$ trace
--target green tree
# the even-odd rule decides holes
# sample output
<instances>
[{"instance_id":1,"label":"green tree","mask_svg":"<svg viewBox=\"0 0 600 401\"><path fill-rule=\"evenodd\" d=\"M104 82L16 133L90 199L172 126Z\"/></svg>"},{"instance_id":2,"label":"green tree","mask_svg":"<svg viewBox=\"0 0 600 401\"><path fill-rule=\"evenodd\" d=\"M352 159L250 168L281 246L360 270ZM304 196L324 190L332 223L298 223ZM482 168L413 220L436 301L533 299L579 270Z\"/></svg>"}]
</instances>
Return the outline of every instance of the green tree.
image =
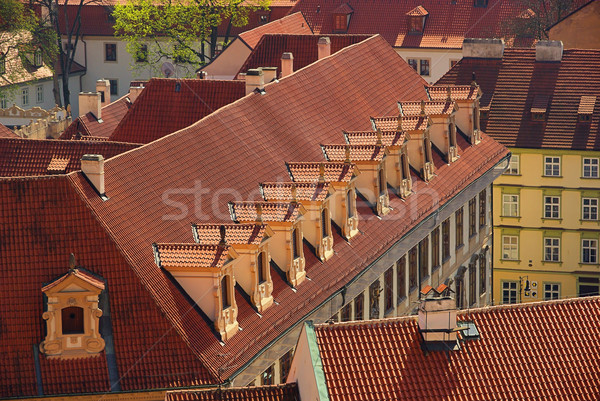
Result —
<instances>
[{"instance_id":1,"label":"green tree","mask_svg":"<svg viewBox=\"0 0 600 401\"><path fill-rule=\"evenodd\" d=\"M517 2L521 7L521 12L514 18L508 20L505 24L505 28L508 37L523 37L544 40L548 39L546 28L561 20L576 8L581 2L574 0L537 0L533 1L527 0L518 0Z\"/></svg>"},{"instance_id":2,"label":"green tree","mask_svg":"<svg viewBox=\"0 0 600 401\"><path fill-rule=\"evenodd\" d=\"M123 5L116 5L113 14L115 21L115 35L127 42L127 49L136 61L138 66L149 67L155 70L160 67L162 61L170 60L192 72L199 66L210 61L215 56L218 43L218 27L226 20L229 25L223 42L228 43L231 26L243 26L247 24L249 13L258 9L267 9L270 0L258 0L254 3L244 0L129 0Z\"/></svg>"}]
</instances>

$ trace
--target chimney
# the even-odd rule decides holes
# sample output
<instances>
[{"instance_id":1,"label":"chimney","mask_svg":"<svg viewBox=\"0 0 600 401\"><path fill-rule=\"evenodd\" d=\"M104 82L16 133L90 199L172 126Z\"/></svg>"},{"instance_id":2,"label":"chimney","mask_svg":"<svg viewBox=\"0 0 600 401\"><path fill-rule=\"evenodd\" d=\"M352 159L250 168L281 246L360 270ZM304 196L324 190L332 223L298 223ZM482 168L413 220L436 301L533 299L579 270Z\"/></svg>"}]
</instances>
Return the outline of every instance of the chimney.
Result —
<instances>
[{"instance_id":1,"label":"chimney","mask_svg":"<svg viewBox=\"0 0 600 401\"><path fill-rule=\"evenodd\" d=\"M331 42L329 37L320 37L318 41L318 58L319 60L325 57L327 57L331 55Z\"/></svg>"},{"instance_id":2,"label":"chimney","mask_svg":"<svg viewBox=\"0 0 600 401\"><path fill-rule=\"evenodd\" d=\"M285 52L282 54L281 63L281 77L285 77L292 74L293 72L293 56L291 52Z\"/></svg>"},{"instance_id":3,"label":"chimney","mask_svg":"<svg viewBox=\"0 0 600 401\"><path fill-rule=\"evenodd\" d=\"M134 103L135 101L139 96L143 90L144 88L143 86L139 86L137 87L130 87L129 90L129 99L131 103Z\"/></svg>"},{"instance_id":4,"label":"chimney","mask_svg":"<svg viewBox=\"0 0 600 401\"><path fill-rule=\"evenodd\" d=\"M266 84L272 82L277 79L277 67L262 67L262 69L264 77L264 83Z\"/></svg>"},{"instance_id":5,"label":"chimney","mask_svg":"<svg viewBox=\"0 0 600 401\"><path fill-rule=\"evenodd\" d=\"M103 107L111 102L110 97L110 82L107 80L101 79L96 81L96 92L100 93L101 95L101 106Z\"/></svg>"},{"instance_id":6,"label":"chimney","mask_svg":"<svg viewBox=\"0 0 600 401\"><path fill-rule=\"evenodd\" d=\"M560 62L562 58L563 52L563 45L562 41L543 40L536 43L536 61L547 62Z\"/></svg>"},{"instance_id":7,"label":"chimney","mask_svg":"<svg viewBox=\"0 0 600 401\"><path fill-rule=\"evenodd\" d=\"M102 117L101 112L101 97L100 93L96 92L79 92L79 111L80 117L90 112L95 116L97 120L101 120Z\"/></svg>"},{"instance_id":8,"label":"chimney","mask_svg":"<svg viewBox=\"0 0 600 401\"><path fill-rule=\"evenodd\" d=\"M207 75L208 74L204 71L197 71L196 74L197 79L206 79Z\"/></svg>"},{"instance_id":9,"label":"chimney","mask_svg":"<svg viewBox=\"0 0 600 401\"><path fill-rule=\"evenodd\" d=\"M437 289L427 286L422 290L420 295L426 297L420 301L418 309L418 320L419 330L423 336L424 346L429 350L451 350L458 349L457 334L457 314L456 301L448 295L447 286L443 284Z\"/></svg>"},{"instance_id":10,"label":"chimney","mask_svg":"<svg viewBox=\"0 0 600 401\"><path fill-rule=\"evenodd\" d=\"M246 86L246 94L252 93L256 89L262 90L264 87L264 75L262 69L249 69L246 74L245 78Z\"/></svg>"},{"instance_id":11,"label":"chimney","mask_svg":"<svg viewBox=\"0 0 600 401\"><path fill-rule=\"evenodd\" d=\"M484 38L465 38L463 42L462 53L464 58L478 58L499 59L503 59L504 43L504 39Z\"/></svg>"},{"instance_id":12,"label":"chimney","mask_svg":"<svg viewBox=\"0 0 600 401\"><path fill-rule=\"evenodd\" d=\"M81 169L84 174L88 179L97 192L101 195L105 195L104 180L104 159L102 155L96 154L84 154L81 159Z\"/></svg>"}]
</instances>

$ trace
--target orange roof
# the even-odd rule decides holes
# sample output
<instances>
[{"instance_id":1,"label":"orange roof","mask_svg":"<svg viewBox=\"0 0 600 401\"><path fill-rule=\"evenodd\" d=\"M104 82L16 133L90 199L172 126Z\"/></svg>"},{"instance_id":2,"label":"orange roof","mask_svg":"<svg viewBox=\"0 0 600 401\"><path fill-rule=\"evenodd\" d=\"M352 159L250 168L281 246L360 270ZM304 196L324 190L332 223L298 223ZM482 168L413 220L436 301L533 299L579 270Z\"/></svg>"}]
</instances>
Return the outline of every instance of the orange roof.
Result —
<instances>
[{"instance_id":1,"label":"orange roof","mask_svg":"<svg viewBox=\"0 0 600 401\"><path fill-rule=\"evenodd\" d=\"M424 111L426 115L448 115L452 114L455 110L455 103L452 101L423 101ZM402 114L408 116L415 116L421 114L422 107L421 102L405 102L401 101L399 104Z\"/></svg>"},{"instance_id":2,"label":"orange roof","mask_svg":"<svg viewBox=\"0 0 600 401\"><path fill-rule=\"evenodd\" d=\"M406 13L407 16L414 16L419 17L426 16L429 14L425 8L422 6L420 5L418 6Z\"/></svg>"},{"instance_id":3,"label":"orange roof","mask_svg":"<svg viewBox=\"0 0 600 401\"><path fill-rule=\"evenodd\" d=\"M53 156L48 166L47 170L50 172L65 173L70 160L70 157L61 157Z\"/></svg>"},{"instance_id":4,"label":"orange roof","mask_svg":"<svg viewBox=\"0 0 600 401\"><path fill-rule=\"evenodd\" d=\"M67 273L51 282L43 287L40 291L45 292L54 287L65 280L68 276L74 276L80 278L80 279L89 283L101 290L104 290L105 286L104 282L98 278L82 269L75 268L71 269Z\"/></svg>"},{"instance_id":5,"label":"orange roof","mask_svg":"<svg viewBox=\"0 0 600 401\"><path fill-rule=\"evenodd\" d=\"M166 268L173 267L189 269L200 268L222 268L229 259L228 246L198 244L196 243L190 244L164 243L155 245L156 258L160 267Z\"/></svg>"},{"instance_id":6,"label":"orange roof","mask_svg":"<svg viewBox=\"0 0 600 401\"><path fill-rule=\"evenodd\" d=\"M337 8L332 11L332 14L341 14L346 15L351 14L355 11L354 10L348 3L342 3L344 4L340 4Z\"/></svg>"},{"instance_id":7,"label":"orange roof","mask_svg":"<svg viewBox=\"0 0 600 401\"><path fill-rule=\"evenodd\" d=\"M309 182L295 182L291 183L281 182L273 182L269 183L261 183L260 185L263 196L267 201L290 201L295 200L318 201L322 201L327 198L329 191L329 183Z\"/></svg>"},{"instance_id":8,"label":"orange roof","mask_svg":"<svg viewBox=\"0 0 600 401\"><path fill-rule=\"evenodd\" d=\"M588 122L579 121L579 109L583 96L595 97L600 93L600 50L564 49L561 62L536 62L536 49L506 48L502 59L484 59L464 58L435 84L440 86L451 85L468 85L473 79L474 74L489 106L489 117L481 120L481 128L488 134L507 146L523 148L546 148L584 150L600 150L600 107L595 107ZM532 120L531 112L545 112L544 121Z\"/></svg>"},{"instance_id":9,"label":"orange roof","mask_svg":"<svg viewBox=\"0 0 600 401\"><path fill-rule=\"evenodd\" d=\"M346 159L346 149L349 149L349 160L353 162L366 161L381 161L385 155L385 146L371 145L343 145L332 144L330 145L321 145L325 156L328 161L339 162L344 162Z\"/></svg>"},{"instance_id":10,"label":"orange roof","mask_svg":"<svg viewBox=\"0 0 600 401\"><path fill-rule=\"evenodd\" d=\"M597 97L598 96L581 96L581 97L578 109L578 114L593 114Z\"/></svg>"},{"instance_id":11,"label":"orange roof","mask_svg":"<svg viewBox=\"0 0 600 401\"><path fill-rule=\"evenodd\" d=\"M362 400L405 400L438 401L444 399L463 401L481 401L494 399L545 400L596 400L600 394L600 321L598 317L600 297L589 297L524 304L489 307L458 312L458 322L472 322L477 328L480 338L461 342L461 350L424 352L416 316L370 321L315 325L316 340L330 401Z\"/></svg>"},{"instance_id":12,"label":"orange roof","mask_svg":"<svg viewBox=\"0 0 600 401\"><path fill-rule=\"evenodd\" d=\"M434 101L444 101L448 99L448 87L450 87L450 96L451 100L474 100L481 95L479 87L474 85L447 85L445 86L439 85L437 86L429 86L427 89L430 99Z\"/></svg>"},{"instance_id":13,"label":"orange roof","mask_svg":"<svg viewBox=\"0 0 600 401\"><path fill-rule=\"evenodd\" d=\"M371 117L372 124L374 129L380 129L383 131L400 130L404 131L419 130L425 130L429 125L429 117L413 116L404 116L400 117L392 116L388 117Z\"/></svg>"},{"instance_id":14,"label":"orange roof","mask_svg":"<svg viewBox=\"0 0 600 401\"><path fill-rule=\"evenodd\" d=\"M221 226L225 227L225 240L227 244L246 244L259 245L265 239L267 226L263 224L192 224L192 228L195 239L197 243L211 245L217 245L221 240L221 233L220 235Z\"/></svg>"},{"instance_id":15,"label":"orange roof","mask_svg":"<svg viewBox=\"0 0 600 401\"><path fill-rule=\"evenodd\" d=\"M77 117L61 135L58 139L80 139L80 137L86 137L83 139L90 139L87 137L93 137L98 140L107 139L111 136L119 123L129 110L131 103L129 99L129 95L126 95L101 108L102 114L102 119L98 120L94 114L89 112L84 115Z\"/></svg>"},{"instance_id":16,"label":"orange roof","mask_svg":"<svg viewBox=\"0 0 600 401\"><path fill-rule=\"evenodd\" d=\"M297 383L290 383L274 386L263 386L239 388L229 388L225 387L220 389L196 390L168 391L165 396L165 401L300 401Z\"/></svg>"},{"instance_id":17,"label":"orange roof","mask_svg":"<svg viewBox=\"0 0 600 401\"><path fill-rule=\"evenodd\" d=\"M2 124L0 124L0 138L18 138L19 136L11 130L4 125Z\"/></svg>"},{"instance_id":18,"label":"orange roof","mask_svg":"<svg viewBox=\"0 0 600 401\"><path fill-rule=\"evenodd\" d=\"M239 34L239 38L245 43L247 44L250 49L254 49L264 34L306 34L311 35L313 32L301 12L296 12L282 18L274 20L264 25L251 29Z\"/></svg>"},{"instance_id":19,"label":"orange roof","mask_svg":"<svg viewBox=\"0 0 600 401\"><path fill-rule=\"evenodd\" d=\"M269 222L294 222L302 215L302 208L299 204L291 202L229 202L231 218L234 222L251 221L258 221L259 217L258 213L260 212L262 221Z\"/></svg>"},{"instance_id":20,"label":"orange roof","mask_svg":"<svg viewBox=\"0 0 600 401\"><path fill-rule=\"evenodd\" d=\"M381 138L376 131L350 131L348 132L344 132L347 142L352 145L376 145L380 139L383 146L398 146L404 144L406 137L404 131L381 131Z\"/></svg>"},{"instance_id":21,"label":"orange roof","mask_svg":"<svg viewBox=\"0 0 600 401\"><path fill-rule=\"evenodd\" d=\"M321 170L321 166L323 166L323 180L327 182L349 182L354 177L355 165L351 163L320 162L314 163L290 162L286 163L289 174L293 181L302 182L315 182L320 180Z\"/></svg>"}]
</instances>

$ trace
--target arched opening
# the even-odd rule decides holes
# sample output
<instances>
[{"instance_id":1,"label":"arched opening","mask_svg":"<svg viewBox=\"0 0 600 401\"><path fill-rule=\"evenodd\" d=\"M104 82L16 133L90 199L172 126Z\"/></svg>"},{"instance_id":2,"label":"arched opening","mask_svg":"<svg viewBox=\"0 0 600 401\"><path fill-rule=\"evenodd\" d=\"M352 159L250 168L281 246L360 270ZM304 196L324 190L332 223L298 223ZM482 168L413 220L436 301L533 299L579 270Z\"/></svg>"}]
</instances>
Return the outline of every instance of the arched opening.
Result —
<instances>
[{"instance_id":1,"label":"arched opening","mask_svg":"<svg viewBox=\"0 0 600 401\"><path fill-rule=\"evenodd\" d=\"M329 213L327 208L323 208L321 212L321 222L322 234L322 238L327 238L330 234L329 228L330 224L329 219Z\"/></svg>"},{"instance_id":2,"label":"arched opening","mask_svg":"<svg viewBox=\"0 0 600 401\"><path fill-rule=\"evenodd\" d=\"M84 334L84 327L83 308L79 307L68 307L62 309L61 313L62 321L62 334Z\"/></svg>"},{"instance_id":3,"label":"arched opening","mask_svg":"<svg viewBox=\"0 0 600 401\"><path fill-rule=\"evenodd\" d=\"M258 254L257 266L258 272L258 280L259 284L264 283L267 279L266 280L267 274L267 258L266 253L263 251Z\"/></svg>"},{"instance_id":4,"label":"arched opening","mask_svg":"<svg viewBox=\"0 0 600 401\"><path fill-rule=\"evenodd\" d=\"M294 259L298 258L300 254L299 250L299 246L298 229L294 228L292 232L292 245L293 259Z\"/></svg>"},{"instance_id":5,"label":"arched opening","mask_svg":"<svg viewBox=\"0 0 600 401\"><path fill-rule=\"evenodd\" d=\"M222 308L223 310L228 308L231 306L230 289L230 279L229 275L226 275L222 278L221 283L221 288Z\"/></svg>"}]
</instances>

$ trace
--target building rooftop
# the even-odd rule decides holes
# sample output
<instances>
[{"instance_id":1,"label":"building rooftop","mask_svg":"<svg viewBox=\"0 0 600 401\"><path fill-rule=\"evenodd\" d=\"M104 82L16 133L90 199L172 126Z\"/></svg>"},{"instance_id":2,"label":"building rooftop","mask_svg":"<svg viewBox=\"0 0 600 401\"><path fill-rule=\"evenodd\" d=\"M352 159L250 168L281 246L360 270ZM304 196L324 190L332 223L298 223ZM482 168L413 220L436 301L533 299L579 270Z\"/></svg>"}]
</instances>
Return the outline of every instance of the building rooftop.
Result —
<instances>
[{"instance_id":1,"label":"building rooftop","mask_svg":"<svg viewBox=\"0 0 600 401\"><path fill-rule=\"evenodd\" d=\"M10 129L9 128L2 124L0 124L0 138L19 138L19 136Z\"/></svg>"},{"instance_id":2,"label":"building rooftop","mask_svg":"<svg viewBox=\"0 0 600 401\"><path fill-rule=\"evenodd\" d=\"M185 243L177 244L173 243L163 244L155 244L156 256L159 266L165 268L169 267L190 270L194 270L200 268L222 268L229 259L229 245L209 245L194 243Z\"/></svg>"},{"instance_id":3,"label":"building rooftop","mask_svg":"<svg viewBox=\"0 0 600 401\"><path fill-rule=\"evenodd\" d=\"M203 390L191 390L171 391L166 393L165 401L300 401L297 384L295 383L290 383L281 385L238 388L230 388Z\"/></svg>"},{"instance_id":4,"label":"building rooftop","mask_svg":"<svg viewBox=\"0 0 600 401\"><path fill-rule=\"evenodd\" d=\"M266 33L267 34L283 34L306 35L311 35L313 32L300 11L291 14L275 20L263 25L248 30L239 34L239 38L251 49L254 49ZM258 67L263 66L268 66L266 65L259 65ZM255 67L248 67L251 68L257 68Z\"/></svg>"},{"instance_id":5,"label":"building rooftop","mask_svg":"<svg viewBox=\"0 0 600 401\"><path fill-rule=\"evenodd\" d=\"M316 340L330 400L435 400L446 399L472 401L496 399L591 400L600 397L600 375L597 368L600 362L600 321L597 317L600 297L585 298L524 304L489 307L458 312L458 321L474 322L481 338L463 342L459 351L424 352L421 346L422 340L416 316L375 321L315 325Z\"/></svg>"},{"instance_id":6,"label":"building rooftop","mask_svg":"<svg viewBox=\"0 0 600 401\"><path fill-rule=\"evenodd\" d=\"M375 131L350 131L344 133L348 143L352 145L376 145L380 140L382 145L387 146L400 146L406 141L406 135L404 131L381 131L381 136Z\"/></svg>"},{"instance_id":7,"label":"building rooftop","mask_svg":"<svg viewBox=\"0 0 600 401\"><path fill-rule=\"evenodd\" d=\"M225 240L227 244L238 244L259 245L262 241L268 237L268 226L263 224L225 224L221 225L215 224L192 224L194 238L198 243L216 245L220 243L221 239L221 227L225 228Z\"/></svg>"},{"instance_id":8,"label":"building rooftop","mask_svg":"<svg viewBox=\"0 0 600 401\"><path fill-rule=\"evenodd\" d=\"M85 114L76 118L64 132L60 135L59 139L78 139L87 137L91 137L97 140L108 140L113 133L115 129L122 119L126 114L131 106L129 95L126 95L101 108L102 118L100 121L91 111Z\"/></svg>"},{"instance_id":9,"label":"building rooftop","mask_svg":"<svg viewBox=\"0 0 600 401\"><path fill-rule=\"evenodd\" d=\"M526 148L549 148L583 150L600 150L600 104L591 100L600 93L600 50L564 49L561 62L548 62L536 61L536 49L507 48L502 59L486 59L464 58L435 84L442 86L452 84L465 85L470 83L474 74L483 94L489 104L489 117L481 119L481 126L484 131L506 146ZM579 111L581 104L589 114L589 120L580 122ZM536 112L545 114L541 120L534 120L531 115Z\"/></svg>"},{"instance_id":10,"label":"building rooftop","mask_svg":"<svg viewBox=\"0 0 600 401\"><path fill-rule=\"evenodd\" d=\"M288 182L273 182L269 183L261 183L260 185L263 196L267 200L285 200L289 201L293 200L322 201L329 195L329 188L330 186L328 182L296 182L292 183Z\"/></svg>"},{"instance_id":11,"label":"building rooftop","mask_svg":"<svg viewBox=\"0 0 600 401\"><path fill-rule=\"evenodd\" d=\"M349 155L349 160L354 162L363 161L381 161L385 155L386 151L385 146L379 145L361 145L329 144L321 145L325 156L328 161L339 162L344 162ZM347 155L346 149L349 151Z\"/></svg>"}]
</instances>

